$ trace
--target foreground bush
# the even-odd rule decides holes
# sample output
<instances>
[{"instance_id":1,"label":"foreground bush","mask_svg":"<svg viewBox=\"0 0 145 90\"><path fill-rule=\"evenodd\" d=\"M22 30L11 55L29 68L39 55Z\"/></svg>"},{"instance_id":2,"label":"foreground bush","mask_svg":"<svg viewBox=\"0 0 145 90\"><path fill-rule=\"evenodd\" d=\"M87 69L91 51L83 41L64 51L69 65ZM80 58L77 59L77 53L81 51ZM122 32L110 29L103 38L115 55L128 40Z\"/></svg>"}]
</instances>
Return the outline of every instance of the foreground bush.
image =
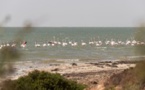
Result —
<instances>
[{"instance_id":1,"label":"foreground bush","mask_svg":"<svg viewBox=\"0 0 145 90\"><path fill-rule=\"evenodd\" d=\"M19 79L15 80L8 80L3 82L1 86L3 88L0 90L82 90L86 87L83 85L79 84L74 81L73 81L66 79L60 75L58 74L54 74L42 71L42 72L36 70L28 74L28 76L20 77Z\"/></svg>"}]
</instances>

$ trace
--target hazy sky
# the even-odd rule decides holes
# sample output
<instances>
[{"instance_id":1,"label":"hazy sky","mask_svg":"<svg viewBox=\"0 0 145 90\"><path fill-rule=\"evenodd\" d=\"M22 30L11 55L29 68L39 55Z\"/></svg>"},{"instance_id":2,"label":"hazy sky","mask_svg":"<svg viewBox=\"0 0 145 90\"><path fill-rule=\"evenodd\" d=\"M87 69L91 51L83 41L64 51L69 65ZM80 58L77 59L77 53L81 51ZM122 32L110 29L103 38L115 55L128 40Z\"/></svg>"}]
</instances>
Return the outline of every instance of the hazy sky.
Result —
<instances>
[{"instance_id":1,"label":"hazy sky","mask_svg":"<svg viewBox=\"0 0 145 90\"><path fill-rule=\"evenodd\" d=\"M30 20L34 25L35 26L54 26L61 27L65 26L72 27L72 26L79 27L85 27L89 26L98 27L103 27L101 26L110 27L121 27L134 26L138 24L140 22L145 21L145 0L0 0L0 22L2 22L6 15L11 15L11 21L8 23L4 25L7 26L22 26L25 21Z\"/></svg>"}]
</instances>

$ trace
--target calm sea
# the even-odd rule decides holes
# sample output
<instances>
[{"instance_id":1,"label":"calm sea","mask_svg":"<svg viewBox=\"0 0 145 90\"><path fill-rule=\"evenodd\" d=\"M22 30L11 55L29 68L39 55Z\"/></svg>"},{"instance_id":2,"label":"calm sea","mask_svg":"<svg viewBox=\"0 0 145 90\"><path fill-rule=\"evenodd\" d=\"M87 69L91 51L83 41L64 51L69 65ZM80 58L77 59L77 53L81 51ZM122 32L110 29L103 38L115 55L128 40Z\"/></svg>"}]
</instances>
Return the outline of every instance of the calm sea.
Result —
<instances>
[{"instance_id":1,"label":"calm sea","mask_svg":"<svg viewBox=\"0 0 145 90\"><path fill-rule=\"evenodd\" d=\"M132 45L125 45L124 43L128 42L127 41L127 40L132 42L134 39L136 31L136 28L115 28L108 27L110 28L85 27L64 27L66 28L60 27L56 28L54 27L50 27L48 28L33 28L32 31L27 34L24 38L19 34L22 39L26 41L27 41L27 45L25 48L21 48L22 53L23 55L21 59L22 60L30 61L43 60L47 60L53 62L89 62L101 60L118 60L133 59L137 57L138 56L135 52L134 46ZM18 38L18 32L23 28L1 28L0 33L0 44L6 44L11 41L14 41L14 39ZM55 42L53 41L59 42L62 44L57 44L48 46L49 42ZM105 44L108 42L106 41L114 42L118 44L120 44L119 45ZM72 47L72 43L75 43L76 41L77 45L73 46ZM35 47L36 44L40 44L40 47ZM62 43L64 43L68 44L63 46ZM96 45L96 42L99 44L100 45ZM95 43L95 44L91 44L91 42ZM122 42L122 44L118 43ZM84 43L84 45L81 44Z\"/></svg>"}]
</instances>

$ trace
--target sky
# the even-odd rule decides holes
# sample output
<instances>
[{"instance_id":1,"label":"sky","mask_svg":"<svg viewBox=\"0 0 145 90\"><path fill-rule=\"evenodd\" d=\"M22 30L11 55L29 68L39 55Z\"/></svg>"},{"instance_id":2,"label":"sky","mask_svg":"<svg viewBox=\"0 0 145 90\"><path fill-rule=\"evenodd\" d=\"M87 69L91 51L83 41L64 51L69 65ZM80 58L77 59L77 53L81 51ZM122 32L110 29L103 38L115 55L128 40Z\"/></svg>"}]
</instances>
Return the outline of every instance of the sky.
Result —
<instances>
[{"instance_id":1,"label":"sky","mask_svg":"<svg viewBox=\"0 0 145 90\"><path fill-rule=\"evenodd\" d=\"M15 27L19 26L20 27L24 25L24 23L28 21L32 23L33 26L44 27L133 27L137 25L141 22L145 22L145 0L0 0L0 24L7 27ZM5 17L11 17L11 18L8 22L4 22Z\"/></svg>"}]
</instances>

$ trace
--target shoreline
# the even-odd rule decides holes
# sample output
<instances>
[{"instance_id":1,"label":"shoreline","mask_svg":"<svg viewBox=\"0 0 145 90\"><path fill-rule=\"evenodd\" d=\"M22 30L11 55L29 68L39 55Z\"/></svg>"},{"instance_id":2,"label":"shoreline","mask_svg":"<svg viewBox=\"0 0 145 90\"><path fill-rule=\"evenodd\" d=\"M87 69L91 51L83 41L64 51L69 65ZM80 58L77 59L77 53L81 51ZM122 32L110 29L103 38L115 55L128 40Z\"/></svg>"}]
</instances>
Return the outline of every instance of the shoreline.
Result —
<instances>
[{"instance_id":1,"label":"shoreline","mask_svg":"<svg viewBox=\"0 0 145 90\"><path fill-rule=\"evenodd\" d=\"M93 88L98 88L98 85L102 85L103 82L108 78L114 74L119 73L126 69L130 68L135 67L135 62L137 61L105 61L95 62L89 63L91 62L73 63L56 63L42 62L37 61L35 62L22 62L17 63L14 65L15 71L12 75L6 76L5 80L6 79L10 79L14 80L19 78L19 77L27 75L30 72L34 70L38 70L43 71L54 73L58 73L65 77L69 79L71 79L83 84L87 85L89 89L87 90L93 90L89 88Z\"/></svg>"}]
</instances>

